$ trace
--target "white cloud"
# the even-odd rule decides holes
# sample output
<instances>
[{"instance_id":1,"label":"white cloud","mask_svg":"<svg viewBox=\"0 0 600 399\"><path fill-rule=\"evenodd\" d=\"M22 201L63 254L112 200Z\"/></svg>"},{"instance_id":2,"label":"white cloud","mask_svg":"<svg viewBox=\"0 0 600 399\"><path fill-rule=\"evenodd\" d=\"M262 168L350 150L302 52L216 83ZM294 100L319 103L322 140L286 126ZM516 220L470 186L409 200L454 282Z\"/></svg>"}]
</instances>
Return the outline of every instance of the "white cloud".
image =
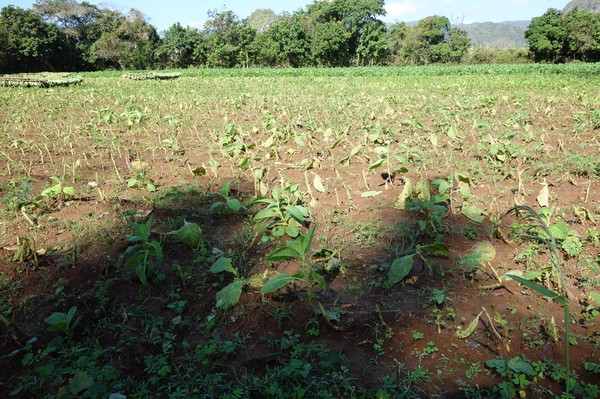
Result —
<instances>
[{"instance_id":1,"label":"white cloud","mask_svg":"<svg viewBox=\"0 0 600 399\"><path fill-rule=\"evenodd\" d=\"M388 20L394 20L402 18L408 15L414 14L427 5L426 2L417 2L413 0L408 0L401 2L395 2L389 3L385 5L386 13L387 13L386 18Z\"/></svg>"}]
</instances>

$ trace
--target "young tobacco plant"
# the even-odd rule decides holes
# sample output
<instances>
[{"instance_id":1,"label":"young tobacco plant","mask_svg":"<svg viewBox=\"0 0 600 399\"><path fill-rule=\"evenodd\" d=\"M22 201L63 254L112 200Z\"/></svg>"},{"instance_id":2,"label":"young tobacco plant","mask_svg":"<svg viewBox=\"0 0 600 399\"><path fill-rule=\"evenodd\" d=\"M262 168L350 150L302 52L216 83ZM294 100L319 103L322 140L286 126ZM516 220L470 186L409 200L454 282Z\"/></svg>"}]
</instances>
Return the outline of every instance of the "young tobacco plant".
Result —
<instances>
[{"instance_id":1,"label":"young tobacco plant","mask_svg":"<svg viewBox=\"0 0 600 399\"><path fill-rule=\"evenodd\" d=\"M318 272L311 258L311 246L316 226L315 224L306 234L300 234L293 240L287 241L286 246L278 249L269 255L267 259L271 262L276 262L297 259L300 261L300 271L292 275L288 274L279 274L267 282L260 290L261 294L269 294L275 292L294 281L306 284L308 291L308 297L310 301L314 297L313 286L317 285L324 290L328 287L324 278Z\"/></svg>"},{"instance_id":2,"label":"young tobacco plant","mask_svg":"<svg viewBox=\"0 0 600 399\"><path fill-rule=\"evenodd\" d=\"M153 217L151 216L146 223L132 223L135 233L127 237L127 242L132 243L119 258L118 264L124 264L126 269L134 268L140 280L143 285L148 285L148 278L152 273L155 265L161 263L163 258L163 251L162 244L158 241L150 239Z\"/></svg>"}]
</instances>

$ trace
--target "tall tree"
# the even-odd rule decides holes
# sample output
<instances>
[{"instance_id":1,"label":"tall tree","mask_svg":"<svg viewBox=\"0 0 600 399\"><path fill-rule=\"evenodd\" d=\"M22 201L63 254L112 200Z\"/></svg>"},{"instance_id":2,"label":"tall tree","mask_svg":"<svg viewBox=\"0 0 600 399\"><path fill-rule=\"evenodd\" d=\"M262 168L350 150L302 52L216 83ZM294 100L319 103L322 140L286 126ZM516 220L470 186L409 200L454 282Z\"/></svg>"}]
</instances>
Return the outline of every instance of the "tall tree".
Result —
<instances>
[{"instance_id":1,"label":"tall tree","mask_svg":"<svg viewBox=\"0 0 600 399\"><path fill-rule=\"evenodd\" d=\"M248 66L250 50L250 46L256 34L256 30L240 21L236 14L229 10L223 11L213 10L208 13L209 18L205 25L205 31L207 35L207 45L208 49L207 60L207 64L212 67L233 67L239 65L244 66Z\"/></svg>"},{"instance_id":2,"label":"tall tree","mask_svg":"<svg viewBox=\"0 0 600 399\"><path fill-rule=\"evenodd\" d=\"M258 9L254 11L247 17L246 22L247 25L254 28L258 34L265 33L281 16L277 15L273 10L269 9Z\"/></svg>"},{"instance_id":3,"label":"tall tree","mask_svg":"<svg viewBox=\"0 0 600 399\"><path fill-rule=\"evenodd\" d=\"M164 33L164 37L158 50L157 55L160 61L163 66L178 68L186 68L193 65L200 65L206 62L205 56L202 56L204 52L198 51L198 49L205 46L203 36L195 29L189 27L184 28L178 22L167 29Z\"/></svg>"},{"instance_id":4,"label":"tall tree","mask_svg":"<svg viewBox=\"0 0 600 399\"><path fill-rule=\"evenodd\" d=\"M7 6L0 11L0 43L3 43L3 49L0 53L2 57L0 63L3 72L30 72L46 70L61 70L66 69L63 61L66 45L65 37L56 25L43 21L38 14L31 10L25 10L19 7Z\"/></svg>"},{"instance_id":5,"label":"tall tree","mask_svg":"<svg viewBox=\"0 0 600 399\"><path fill-rule=\"evenodd\" d=\"M529 27L525 32L525 36L528 42L530 51L533 57L536 62L564 62L565 58L565 49L566 33L563 23L562 16L562 12L556 9L550 8L541 16L533 18Z\"/></svg>"},{"instance_id":6,"label":"tall tree","mask_svg":"<svg viewBox=\"0 0 600 399\"><path fill-rule=\"evenodd\" d=\"M344 58L345 66L351 63L358 64L360 57L357 53L358 46L362 44L363 51L365 47L365 39L361 39L362 36L372 34L373 22L377 21L377 17L385 15L384 0L332 0L330 1L317 1L307 7L305 14L305 20L307 24L309 32L319 32L318 36L313 38L313 40L320 40L326 37L322 33L325 31L330 32L334 31L331 24L328 28L318 28L318 24L340 23L346 33L336 41L339 45L343 46L348 56ZM321 43L312 45L313 47L324 48L326 44ZM341 43L342 37L347 43ZM328 47L333 49L333 45Z\"/></svg>"},{"instance_id":7,"label":"tall tree","mask_svg":"<svg viewBox=\"0 0 600 399\"><path fill-rule=\"evenodd\" d=\"M155 53L160 40L155 27L148 23L145 16L137 10L133 9L125 16L108 11L97 21L97 27L102 31L101 35L91 48L92 60L105 67L109 67L125 69L143 69L152 68L155 64ZM114 29L106 29L115 26Z\"/></svg>"},{"instance_id":8,"label":"tall tree","mask_svg":"<svg viewBox=\"0 0 600 399\"><path fill-rule=\"evenodd\" d=\"M85 2L80 3L74 0L37 0L33 6L33 10L39 14L46 22L54 23L59 27L66 37L70 50L70 60L71 68L76 70L89 69L93 67L90 62L90 50L92 45L98 38L93 35L91 29L92 26L102 14L98 7L89 3Z\"/></svg>"}]
</instances>

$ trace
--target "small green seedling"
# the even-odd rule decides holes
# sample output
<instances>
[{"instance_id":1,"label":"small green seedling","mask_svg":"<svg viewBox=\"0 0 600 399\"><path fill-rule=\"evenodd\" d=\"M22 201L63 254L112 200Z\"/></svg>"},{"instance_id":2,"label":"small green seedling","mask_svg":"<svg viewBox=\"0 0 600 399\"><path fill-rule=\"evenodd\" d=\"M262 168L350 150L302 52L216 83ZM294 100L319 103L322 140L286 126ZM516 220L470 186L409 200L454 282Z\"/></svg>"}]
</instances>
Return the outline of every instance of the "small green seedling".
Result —
<instances>
[{"instance_id":1,"label":"small green seedling","mask_svg":"<svg viewBox=\"0 0 600 399\"><path fill-rule=\"evenodd\" d=\"M128 237L127 240L131 244L119 258L119 265L125 261L125 269L135 268L136 273L143 285L148 285L148 277L152 273L154 265L162 262L163 256L163 250L161 242L150 240L153 219L151 216L146 223L133 223L132 226L136 232Z\"/></svg>"}]
</instances>

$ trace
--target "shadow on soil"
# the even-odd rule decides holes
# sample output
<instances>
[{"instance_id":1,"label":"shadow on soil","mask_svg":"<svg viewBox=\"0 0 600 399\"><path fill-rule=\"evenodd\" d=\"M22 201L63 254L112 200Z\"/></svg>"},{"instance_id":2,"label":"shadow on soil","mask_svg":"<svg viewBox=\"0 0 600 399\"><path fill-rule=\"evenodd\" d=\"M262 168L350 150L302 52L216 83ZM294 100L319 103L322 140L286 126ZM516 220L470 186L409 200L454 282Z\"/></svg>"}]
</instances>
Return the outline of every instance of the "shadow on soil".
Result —
<instances>
[{"instance_id":1,"label":"shadow on soil","mask_svg":"<svg viewBox=\"0 0 600 399\"><path fill-rule=\"evenodd\" d=\"M336 227L318 219L313 246L316 271L329 283L326 290L313 286L314 298L307 298L307 284L288 285L277 294L265 296L248 279L262 276L261 284L277 273L295 274L299 269L298 261L268 263L265 256L285 244L285 238L263 243L248 214L210 209L220 198L217 194L195 189L174 189L145 202L117 201L98 203L92 219L104 213L110 220L84 238L66 245L71 251L50 251L24 263L10 261L13 253L2 252L3 313L11 325L3 327L0 348L0 391L5 398L12 392L18 397L42 397L49 393L72 397L105 397L112 393L169 397L206 397L230 394L277 397L288 391L329 392L333 395L375 396L377 389L404 397L487 397L487 390L499 381L485 370L485 361L499 357L506 359L525 353L531 360L548 359L563 363L562 333L556 343L547 321L555 315L558 324L562 310L553 303L541 301L532 293L525 297L515 282L499 289L479 290L479 286L495 282L490 270L469 269L463 261L475 242L469 236L489 239L490 226L473 224L461 216L449 213L442 219L443 241L450 251L444 256L416 256L406 279L391 286L387 280L391 262L431 240L429 221L389 206L368 213L367 221L379 220L372 232L354 219ZM119 266L119 258L131 244L125 239L133 233L132 222L143 223L153 217L150 239L161 243L165 258L155 266L148 286L141 284L135 272ZM228 310L215 309L217 293L235 279L233 272L209 273L209 269L220 253L232 258L237 275L245 281L238 305ZM182 226L184 220L201 226L206 251L194 251L166 233ZM78 309L71 325L50 333L44 320L54 312L67 313L74 305ZM456 327L465 328L484 306L493 319L483 318L469 339L457 338ZM587 345L573 346L572 362L578 369L584 361L594 361ZM511 259L514 249L494 237L498 264ZM239 199L250 199L254 186L244 182L230 193ZM592 376L580 371L582 379ZM335 262L331 272L324 270Z\"/></svg>"}]
</instances>

